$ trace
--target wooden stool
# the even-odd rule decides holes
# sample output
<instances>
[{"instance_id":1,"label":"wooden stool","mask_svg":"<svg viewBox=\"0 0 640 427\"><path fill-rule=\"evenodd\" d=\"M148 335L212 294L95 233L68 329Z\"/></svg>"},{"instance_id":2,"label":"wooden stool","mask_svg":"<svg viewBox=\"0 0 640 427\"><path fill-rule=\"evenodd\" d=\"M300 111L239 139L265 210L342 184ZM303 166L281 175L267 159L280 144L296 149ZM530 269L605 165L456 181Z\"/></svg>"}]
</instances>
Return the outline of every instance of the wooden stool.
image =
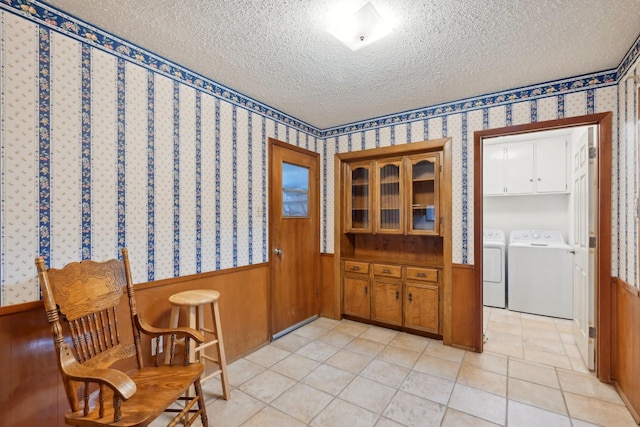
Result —
<instances>
[{"instance_id":1,"label":"wooden stool","mask_svg":"<svg viewBox=\"0 0 640 427\"><path fill-rule=\"evenodd\" d=\"M180 308L185 306L188 311L188 326L198 330L204 335L209 334L214 337L197 346L194 340L189 340L190 350L190 362L194 362L198 353L197 360L207 367L205 361L215 362L219 368L215 371L206 375L206 370L201 379L201 383L220 373L224 400L229 400L230 394L227 373L227 368L222 335L220 317L218 307L219 292L214 290L201 289L180 292L170 296L169 301L172 306L170 322L170 327L177 327L179 322ZM213 324L213 329L204 328L204 307L207 303L211 305ZM207 355L205 349L213 345L216 349L217 359ZM166 342L165 362L169 363L170 342Z\"/></svg>"}]
</instances>

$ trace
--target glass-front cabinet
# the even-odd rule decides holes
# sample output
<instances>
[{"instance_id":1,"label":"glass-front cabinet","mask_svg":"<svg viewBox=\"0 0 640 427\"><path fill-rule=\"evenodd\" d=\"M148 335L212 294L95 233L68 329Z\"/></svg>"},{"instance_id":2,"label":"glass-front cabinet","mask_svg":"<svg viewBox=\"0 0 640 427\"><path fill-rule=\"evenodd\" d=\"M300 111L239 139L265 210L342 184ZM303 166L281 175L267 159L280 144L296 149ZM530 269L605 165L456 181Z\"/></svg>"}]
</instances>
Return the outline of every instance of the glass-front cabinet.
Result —
<instances>
[{"instance_id":1,"label":"glass-front cabinet","mask_svg":"<svg viewBox=\"0 0 640 427\"><path fill-rule=\"evenodd\" d=\"M439 235L439 187L440 157L439 153L432 153L423 155L411 156L407 158L408 168L408 175L410 176L409 189L409 201L407 234L414 234Z\"/></svg>"},{"instance_id":2,"label":"glass-front cabinet","mask_svg":"<svg viewBox=\"0 0 640 427\"><path fill-rule=\"evenodd\" d=\"M440 170L441 154L436 152L422 154L397 158L348 163L346 176L347 180L347 188L351 189L346 194L345 229L346 233L362 233L411 235L440 235Z\"/></svg>"},{"instance_id":3,"label":"glass-front cabinet","mask_svg":"<svg viewBox=\"0 0 640 427\"><path fill-rule=\"evenodd\" d=\"M404 222L403 207L402 158L394 160L376 162L376 172L377 208L375 222L375 232L379 233L402 234L404 231Z\"/></svg>"},{"instance_id":4,"label":"glass-front cabinet","mask_svg":"<svg viewBox=\"0 0 640 427\"><path fill-rule=\"evenodd\" d=\"M366 162L354 163L348 164L347 185L351 189L350 196L347 200L346 221L346 232L352 232L368 233L372 232L372 217L371 213L372 203L371 182L372 184L371 162Z\"/></svg>"}]
</instances>

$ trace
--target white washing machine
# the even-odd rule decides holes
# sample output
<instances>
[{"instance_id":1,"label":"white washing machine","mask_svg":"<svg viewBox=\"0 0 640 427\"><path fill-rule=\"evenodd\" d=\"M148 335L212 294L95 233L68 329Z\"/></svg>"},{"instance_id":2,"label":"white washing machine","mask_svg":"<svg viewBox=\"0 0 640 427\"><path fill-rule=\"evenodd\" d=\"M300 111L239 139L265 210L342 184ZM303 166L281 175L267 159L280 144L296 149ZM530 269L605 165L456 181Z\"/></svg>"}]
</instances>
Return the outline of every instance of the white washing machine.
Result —
<instances>
[{"instance_id":1,"label":"white washing machine","mask_svg":"<svg viewBox=\"0 0 640 427\"><path fill-rule=\"evenodd\" d=\"M573 285L572 281L573 267L573 248L565 243L560 231L548 230L515 230L510 235L508 250L509 254L508 275L508 293L509 297L508 306L510 310L542 315L569 319L573 318Z\"/></svg>"},{"instance_id":2,"label":"white washing machine","mask_svg":"<svg viewBox=\"0 0 640 427\"><path fill-rule=\"evenodd\" d=\"M503 308L506 306L506 265L505 260L506 244L504 232L502 230L490 229L484 229L483 238L483 304L489 306Z\"/></svg>"}]
</instances>

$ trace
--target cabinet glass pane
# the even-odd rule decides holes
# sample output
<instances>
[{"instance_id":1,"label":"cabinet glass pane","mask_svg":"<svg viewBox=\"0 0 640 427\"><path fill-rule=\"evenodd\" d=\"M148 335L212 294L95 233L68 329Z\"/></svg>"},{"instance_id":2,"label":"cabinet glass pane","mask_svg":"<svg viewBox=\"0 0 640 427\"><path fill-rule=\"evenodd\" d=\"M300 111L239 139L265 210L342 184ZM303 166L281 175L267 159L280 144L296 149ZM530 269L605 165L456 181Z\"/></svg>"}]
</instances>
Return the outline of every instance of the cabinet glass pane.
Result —
<instances>
[{"instance_id":1,"label":"cabinet glass pane","mask_svg":"<svg viewBox=\"0 0 640 427\"><path fill-rule=\"evenodd\" d=\"M364 167L359 167L352 170L351 182L352 184L352 202L351 204L352 210L351 214L352 228L365 229L369 227L369 169Z\"/></svg>"},{"instance_id":2,"label":"cabinet glass pane","mask_svg":"<svg viewBox=\"0 0 640 427\"><path fill-rule=\"evenodd\" d=\"M287 163L282 163L282 217L308 217L309 176L309 169L304 167Z\"/></svg>"},{"instance_id":3,"label":"cabinet glass pane","mask_svg":"<svg viewBox=\"0 0 640 427\"><path fill-rule=\"evenodd\" d=\"M379 208L380 228L384 230L398 230L400 227L401 206L400 205L400 166L393 164L389 164L380 168Z\"/></svg>"},{"instance_id":4,"label":"cabinet glass pane","mask_svg":"<svg viewBox=\"0 0 640 427\"><path fill-rule=\"evenodd\" d=\"M428 159L418 162L412 165L412 186L411 190L412 228L415 230L435 230L436 210L435 192L436 180L436 169L435 159Z\"/></svg>"}]
</instances>

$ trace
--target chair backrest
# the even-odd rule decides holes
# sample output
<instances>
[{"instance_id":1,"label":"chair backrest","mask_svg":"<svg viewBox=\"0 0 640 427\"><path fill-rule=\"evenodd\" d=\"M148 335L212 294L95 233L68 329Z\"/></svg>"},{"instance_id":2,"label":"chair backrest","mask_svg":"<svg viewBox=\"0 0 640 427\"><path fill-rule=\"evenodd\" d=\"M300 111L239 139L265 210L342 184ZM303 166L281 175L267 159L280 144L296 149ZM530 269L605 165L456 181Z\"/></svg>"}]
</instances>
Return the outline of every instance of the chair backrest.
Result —
<instances>
[{"instance_id":1,"label":"chair backrest","mask_svg":"<svg viewBox=\"0 0 640 427\"><path fill-rule=\"evenodd\" d=\"M98 368L108 367L119 361L135 356L139 368L143 368L139 334L135 324L137 313L127 251L125 247L122 251L122 261L116 259L100 262L89 260L71 263L60 269L54 268L47 269L42 258L37 258L36 263L48 320L50 324L59 362L61 346L65 343L65 328L69 331L76 358L81 364ZM128 295L133 340L123 340L131 336L128 331L123 334L117 309L124 294L125 287ZM72 409L77 410L78 404L76 386L68 379L64 377L65 387Z\"/></svg>"}]
</instances>

